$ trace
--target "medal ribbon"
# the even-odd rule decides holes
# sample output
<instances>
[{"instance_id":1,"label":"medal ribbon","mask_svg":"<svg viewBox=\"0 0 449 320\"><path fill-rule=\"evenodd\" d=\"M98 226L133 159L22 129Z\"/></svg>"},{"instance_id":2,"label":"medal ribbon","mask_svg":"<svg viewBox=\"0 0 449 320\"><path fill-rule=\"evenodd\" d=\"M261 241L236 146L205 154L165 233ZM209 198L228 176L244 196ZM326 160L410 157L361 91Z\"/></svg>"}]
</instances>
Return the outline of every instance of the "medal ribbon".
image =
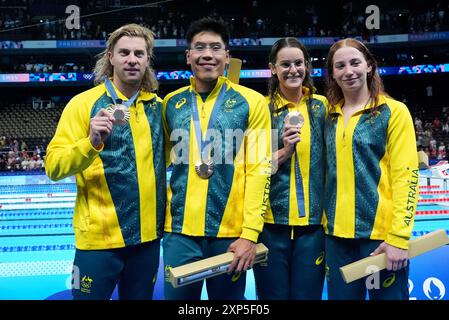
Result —
<instances>
[{"instance_id":1,"label":"medal ribbon","mask_svg":"<svg viewBox=\"0 0 449 320\"><path fill-rule=\"evenodd\" d=\"M293 157L294 155L294 161L293 159L294 164L295 176L295 191L297 200L297 204L299 217L305 217L305 209L304 192L302 180L302 177L299 165L299 157L296 148L296 144ZM284 120L285 122L285 118L284 116Z\"/></svg>"},{"instance_id":2,"label":"medal ribbon","mask_svg":"<svg viewBox=\"0 0 449 320\"><path fill-rule=\"evenodd\" d=\"M192 89L191 96L192 104L192 115L196 138L198 145L201 160L204 160L203 153L206 149L208 155L209 150L204 148L210 145L210 141L202 140L202 134L197 104L197 100L196 95ZM210 117L207 130L212 129L216 119L218 108L223 102L226 90L226 84L223 84L212 110L211 116Z\"/></svg>"},{"instance_id":3,"label":"medal ribbon","mask_svg":"<svg viewBox=\"0 0 449 320\"><path fill-rule=\"evenodd\" d=\"M117 102L120 100L121 102L121 99L119 99L117 93L116 93L112 84L112 83L109 78L108 78L105 83L107 91L111 96L115 105L119 104L123 104L124 105L129 109L130 107L134 102L137 97L138 97L140 90L137 91L131 98L126 101L122 101L121 103Z\"/></svg>"},{"instance_id":4,"label":"medal ribbon","mask_svg":"<svg viewBox=\"0 0 449 320\"><path fill-rule=\"evenodd\" d=\"M302 176L300 171L298 154L296 150L296 145L295 147L294 157L295 173L295 178L296 194L298 209L299 217L305 217L304 194L304 192L302 180Z\"/></svg>"}]
</instances>

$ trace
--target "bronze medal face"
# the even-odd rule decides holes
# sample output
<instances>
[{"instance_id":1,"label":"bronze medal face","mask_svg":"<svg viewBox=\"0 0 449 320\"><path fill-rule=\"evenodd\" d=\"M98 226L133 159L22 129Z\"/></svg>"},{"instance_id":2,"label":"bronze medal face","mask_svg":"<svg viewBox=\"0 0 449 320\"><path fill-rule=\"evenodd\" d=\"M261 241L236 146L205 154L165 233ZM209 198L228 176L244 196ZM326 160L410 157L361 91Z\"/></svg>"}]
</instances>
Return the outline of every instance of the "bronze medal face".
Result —
<instances>
[{"instance_id":1,"label":"bronze medal face","mask_svg":"<svg viewBox=\"0 0 449 320\"><path fill-rule=\"evenodd\" d=\"M124 120L125 116L125 115L124 111L120 109L116 109L116 111L115 109L113 115L116 120Z\"/></svg>"},{"instance_id":2,"label":"bronze medal face","mask_svg":"<svg viewBox=\"0 0 449 320\"><path fill-rule=\"evenodd\" d=\"M200 160L200 161L197 162L195 166L195 169L199 177L203 179L208 179L213 174L214 170L214 165L212 160L207 161L209 162L204 162Z\"/></svg>"},{"instance_id":3,"label":"bronze medal face","mask_svg":"<svg viewBox=\"0 0 449 320\"><path fill-rule=\"evenodd\" d=\"M291 125L296 125L300 128L302 128L304 124L304 117L301 113L296 111L291 111L293 112L288 113L285 119L285 122L287 122Z\"/></svg>"},{"instance_id":4,"label":"bronze medal face","mask_svg":"<svg viewBox=\"0 0 449 320\"><path fill-rule=\"evenodd\" d=\"M115 120L114 124L119 125L124 125L128 123L130 115L129 111L126 107L125 105L119 104L118 105L114 105L112 114L115 119Z\"/></svg>"},{"instance_id":5,"label":"bronze medal face","mask_svg":"<svg viewBox=\"0 0 449 320\"><path fill-rule=\"evenodd\" d=\"M200 174L203 177L207 177L208 175L209 170L209 166L207 164L203 163L201 163L199 168Z\"/></svg>"}]
</instances>

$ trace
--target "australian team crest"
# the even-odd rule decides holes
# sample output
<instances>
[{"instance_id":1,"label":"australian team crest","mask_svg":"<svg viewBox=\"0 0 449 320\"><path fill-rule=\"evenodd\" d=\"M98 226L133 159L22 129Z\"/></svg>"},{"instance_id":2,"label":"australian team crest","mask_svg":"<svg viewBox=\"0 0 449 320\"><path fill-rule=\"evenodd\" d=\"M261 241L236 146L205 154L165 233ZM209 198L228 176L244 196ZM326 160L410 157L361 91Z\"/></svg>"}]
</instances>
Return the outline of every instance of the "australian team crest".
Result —
<instances>
[{"instance_id":1,"label":"australian team crest","mask_svg":"<svg viewBox=\"0 0 449 320\"><path fill-rule=\"evenodd\" d=\"M93 280L91 277L84 275L81 280L81 291L86 293L90 293L91 291L92 284Z\"/></svg>"},{"instance_id":2,"label":"australian team crest","mask_svg":"<svg viewBox=\"0 0 449 320\"><path fill-rule=\"evenodd\" d=\"M148 106L150 109L155 110L156 110L157 106L157 101L153 101L155 102L151 102Z\"/></svg>"},{"instance_id":3,"label":"australian team crest","mask_svg":"<svg viewBox=\"0 0 449 320\"><path fill-rule=\"evenodd\" d=\"M225 111L230 112L232 112L232 110L235 104L236 104L236 100L235 100L231 98L230 98L225 101L225 106L224 104Z\"/></svg>"},{"instance_id":4,"label":"australian team crest","mask_svg":"<svg viewBox=\"0 0 449 320\"><path fill-rule=\"evenodd\" d=\"M376 110L374 111L366 111L368 114L369 112L369 114L366 121L370 123L370 124L374 124L377 118L381 113L381 111L380 110Z\"/></svg>"},{"instance_id":5,"label":"australian team crest","mask_svg":"<svg viewBox=\"0 0 449 320\"><path fill-rule=\"evenodd\" d=\"M316 103L313 103L311 106L311 110L313 115L315 116L319 116L320 115L321 105Z\"/></svg>"}]
</instances>

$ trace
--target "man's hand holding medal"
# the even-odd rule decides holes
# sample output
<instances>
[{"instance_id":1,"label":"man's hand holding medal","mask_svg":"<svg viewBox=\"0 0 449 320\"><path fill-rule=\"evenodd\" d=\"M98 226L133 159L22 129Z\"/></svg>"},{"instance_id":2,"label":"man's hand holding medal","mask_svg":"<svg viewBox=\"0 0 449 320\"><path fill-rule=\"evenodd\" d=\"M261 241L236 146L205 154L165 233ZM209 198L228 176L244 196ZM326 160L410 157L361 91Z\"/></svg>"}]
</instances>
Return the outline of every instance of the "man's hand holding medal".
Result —
<instances>
[{"instance_id":1,"label":"man's hand holding medal","mask_svg":"<svg viewBox=\"0 0 449 320\"><path fill-rule=\"evenodd\" d=\"M130 118L130 113L128 109L125 105L119 103L117 104L108 106L106 110L113 116L114 125L124 125L128 123Z\"/></svg>"},{"instance_id":2,"label":"man's hand holding medal","mask_svg":"<svg viewBox=\"0 0 449 320\"><path fill-rule=\"evenodd\" d=\"M104 142L112 132L112 128L114 124L114 118L111 113L109 113L106 109L102 109L90 120L90 140L93 147L100 150Z\"/></svg>"}]
</instances>

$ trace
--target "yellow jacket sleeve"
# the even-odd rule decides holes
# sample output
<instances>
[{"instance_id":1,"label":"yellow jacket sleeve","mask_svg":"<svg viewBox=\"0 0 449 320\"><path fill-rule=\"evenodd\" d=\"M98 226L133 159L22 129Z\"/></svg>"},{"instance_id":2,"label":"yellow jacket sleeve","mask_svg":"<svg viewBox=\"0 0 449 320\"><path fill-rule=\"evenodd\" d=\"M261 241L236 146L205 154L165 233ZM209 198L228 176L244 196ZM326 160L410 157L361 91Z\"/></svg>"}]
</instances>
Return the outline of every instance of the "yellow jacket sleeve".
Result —
<instances>
[{"instance_id":1,"label":"yellow jacket sleeve","mask_svg":"<svg viewBox=\"0 0 449 320\"><path fill-rule=\"evenodd\" d=\"M248 127L245 138L245 183L244 206L244 213L241 237L257 243L259 233L263 230L264 218L268 205L270 183L271 171L271 119L268 106L265 99L261 96L257 95L251 99L253 103L250 107L248 123Z\"/></svg>"},{"instance_id":2,"label":"yellow jacket sleeve","mask_svg":"<svg viewBox=\"0 0 449 320\"><path fill-rule=\"evenodd\" d=\"M54 136L48 145L47 150L45 164L46 173L51 180L58 180L79 173L89 167L101 150L96 150L92 145L89 137L90 119L90 108L80 94L73 98L66 106L61 116Z\"/></svg>"},{"instance_id":3,"label":"yellow jacket sleeve","mask_svg":"<svg viewBox=\"0 0 449 320\"><path fill-rule=\"evenodd\" d=\"M393 215L390 229L385 240L387 243L400 248L408 249L408 241L410 238L414 223L414 219L418 197L418 178L419 174L416 141L413 122L409 111L406 106L402 103L395 101L388 127L387 138L387 150L390 157L390 175L392 184Z\"/></svg>"}]
</instances>

